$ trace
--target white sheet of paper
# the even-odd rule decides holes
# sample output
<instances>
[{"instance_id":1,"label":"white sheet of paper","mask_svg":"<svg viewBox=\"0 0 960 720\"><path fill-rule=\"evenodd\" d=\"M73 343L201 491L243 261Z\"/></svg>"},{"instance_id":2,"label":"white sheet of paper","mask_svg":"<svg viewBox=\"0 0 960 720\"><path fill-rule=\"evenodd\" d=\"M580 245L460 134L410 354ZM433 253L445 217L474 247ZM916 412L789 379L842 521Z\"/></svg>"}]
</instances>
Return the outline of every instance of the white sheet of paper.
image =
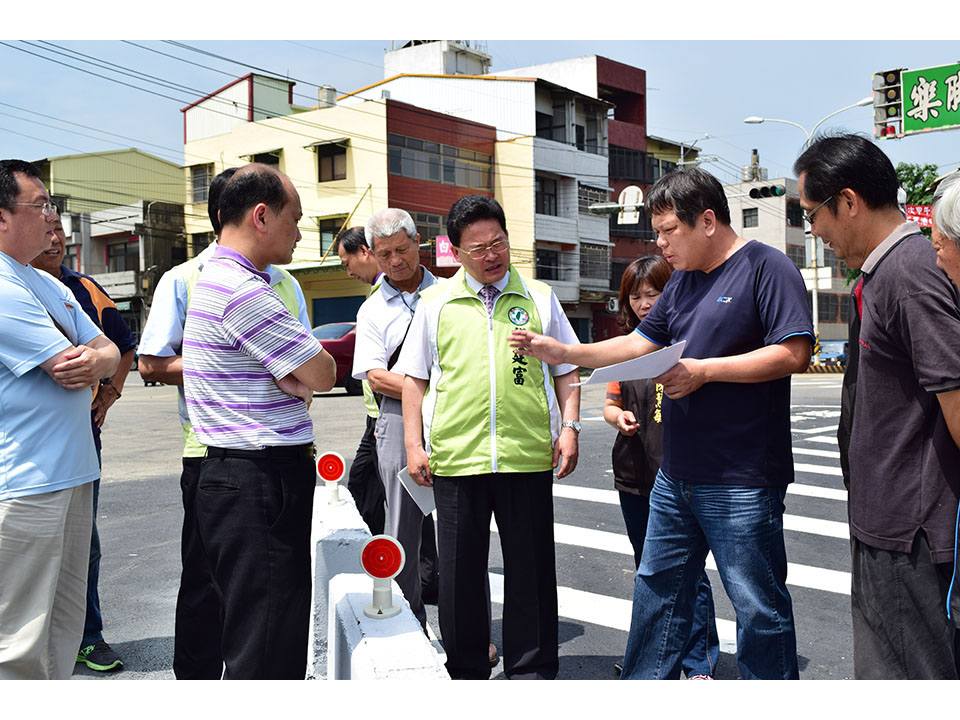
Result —
<instances>
[{"instance_id":1,"label":"white sheet of paper","mask_svg":"<svg viewBox=\"0 0 960 720\"><path fill-rule=\"evenodd\" d=\"M405 468L401 468L397 476L404 488L410 496L416 503L425 516L431 514L436 507L433 488L419 485L414 481Z\"/></svg>"},{"instance_id":2,"label":"white sheet of paper","mask_svg":"<svg viewBox=\"0 0 960 720\"><path fill-rule=\"evenodd\" d=\"M573 386L651 378L659 376L671 368L680 360L686 341L680 342L634 359L597 369L587 378L582 382L573 384Z\"/></svg>"}]
</instances>

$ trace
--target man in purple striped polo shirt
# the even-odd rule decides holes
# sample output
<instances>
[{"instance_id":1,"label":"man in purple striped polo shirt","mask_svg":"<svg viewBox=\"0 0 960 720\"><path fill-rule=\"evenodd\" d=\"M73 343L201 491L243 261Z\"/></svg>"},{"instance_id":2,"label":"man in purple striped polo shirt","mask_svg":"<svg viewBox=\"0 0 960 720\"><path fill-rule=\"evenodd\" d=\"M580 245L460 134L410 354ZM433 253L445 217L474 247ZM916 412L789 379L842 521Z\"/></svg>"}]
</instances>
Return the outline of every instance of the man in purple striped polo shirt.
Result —
<instances>
[{"instance_id":1,"label":"man in purple striped polo shirt","mask_svg":"<svg viewBox=\"0 0 960 720\"><path fill-rule=\"evenodd\" d=\"M269 284L267 265L290 263L300 235L297 224L302 215L299 194L286 176L267 166L255 164L242 167L224 188L219 202L222 231L218 248L200 273L187 313L182 348L184 388L189 415L198 439L208 448L201 466L196 502L199 532L217 589L223 597L224 618L222 647L226 679L304 679L311 595L310 532L315 483L313 429L308 407L313 392L330 390L335 381L335 362L319 343L286 308Z\"/></svg>"}]
</instances>

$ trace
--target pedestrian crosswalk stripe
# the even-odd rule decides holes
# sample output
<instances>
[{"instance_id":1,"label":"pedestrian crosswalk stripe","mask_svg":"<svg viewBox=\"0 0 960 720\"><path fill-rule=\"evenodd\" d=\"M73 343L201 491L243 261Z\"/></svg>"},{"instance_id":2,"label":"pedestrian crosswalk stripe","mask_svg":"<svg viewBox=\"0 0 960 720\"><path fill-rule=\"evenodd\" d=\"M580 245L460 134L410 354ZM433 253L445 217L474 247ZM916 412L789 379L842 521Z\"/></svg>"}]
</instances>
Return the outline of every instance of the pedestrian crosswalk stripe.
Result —
<instances>
[{"instance_id":1,"label":"pedestrian crosswalk stripe","mask_svg":"<svg viewBox=\"0 0 960 720\"><path fill-rule=\"evenodd\" d=\"M806 434L810 434L831 431L835 433L837 430L837 425L833 425L831 426L823 426L811 428L801 428L803 429L791 428L792 432Z\"/></svg>"},{"instance_id":2,"label":"pedestrian crosswalk stripe","mask_svg":"<svg viewBox=\"0 0 960 720\"><path fill-rule=\"evenodd\" d=\"M615 505L619 505L619 493L615 490L581 487L581 486L553 483L553 495L560 498ZM787 486L787 493L800 496L819 498L846 502L847 498L847 490L822 487L794 482Z\"/></svg>"},{"instance_id":3,"label":"pedestrian crosswalk stripe","mask_svg":"<svg viewBox=\"0 0 960 720\"><path fill-rule=\"evenodd\" d=\"M840 456L839 451L822 450L818 449L793 447L793 454L810 455L821 457L831 458L839 460Z\"/></svg>"},{"instance_id":4,"label":"pedestrian crosswalk stripe","mask_svg":"<svg viewBox=\"0 0 960 720\"><path fill-rule=\"evenodd\" d=\"M628 632L632 613L632 599L626 599L613 597L562 586L558 586L558 613L560 617ZM717 618L716 623L722 652L736 653L736 622ZM504 575L489 572L491 601L503 605Z\"/></svg>"},{"instance_id":5,"label":"pedestrian crosswalk stripe","mask_svg":"<svg viewBox=\"0 0 960 720\"><path fill-rule=\"evenodd\" d=\"M626 555L632 558L633 549L627 536L622 534L555 523L554 528L555 543L570 545ZM850 573L788 562L788 571L787 584L795 586L843 594L850 594ZM716 565L711 552L707 557L706 568L717 570ZM495 520L491 518L491 532L497 532ZM784 515L784 523L786 527L788 516Z\"/></svg>"},{"instance_id":6,"label":"pedestrian crosswalk stripe","mask_svg":"<svg viewBox=\"0 0 960 720\"><path fill-rule=\"evenodd\" d=\"M836 434L832 436L820 436L805 438L806 441L811 442L815 442L829 444L836 446L837 442Z\"/></svg>"},{"instance_id":7,"label":"pedestrian crosswalk stripe","mask_svg":"<svg viewBox=\"0 0 960 720\"><path fill-rule=\"evenodd\" d=\"M795 472L801 472L842 477L842 471L840 467L834 466L827 466L804 463L794 463L794 468Z\"/></svg>"}]
</instances>

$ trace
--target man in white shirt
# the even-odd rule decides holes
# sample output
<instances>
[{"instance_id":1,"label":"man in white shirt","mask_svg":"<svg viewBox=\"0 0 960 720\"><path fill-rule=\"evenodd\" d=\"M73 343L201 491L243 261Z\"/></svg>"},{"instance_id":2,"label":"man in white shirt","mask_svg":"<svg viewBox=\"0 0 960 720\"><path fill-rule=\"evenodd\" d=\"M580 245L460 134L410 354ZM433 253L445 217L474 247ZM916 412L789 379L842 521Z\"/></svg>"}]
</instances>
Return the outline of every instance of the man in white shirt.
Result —
<instances>
[{"instance_id":1,"label":"man in white shirt","mask_svg":"<svg viewBox=\"0 0 960 720\"><path fill-rule=\"evenodd\" d=\"M397 359L422 290L436 283L436 278L419 263L419 235L410 214L401 209L389 208L372 215L365 228L366 240L384 274L379 289L364 302L357 316L353 377L367 380L379 401L380 411L376 427L376 441L379 469L386 496L387 512L385 532L398 540L404 548L407 563L396 579L418 620L425 626L426 618L422 596L436 576L436 544L432 518L425 516L402 486L397 475L407 464L403 441L403 422L400 402L403 376L392 371Z\"/></svg>"}]
</instances>

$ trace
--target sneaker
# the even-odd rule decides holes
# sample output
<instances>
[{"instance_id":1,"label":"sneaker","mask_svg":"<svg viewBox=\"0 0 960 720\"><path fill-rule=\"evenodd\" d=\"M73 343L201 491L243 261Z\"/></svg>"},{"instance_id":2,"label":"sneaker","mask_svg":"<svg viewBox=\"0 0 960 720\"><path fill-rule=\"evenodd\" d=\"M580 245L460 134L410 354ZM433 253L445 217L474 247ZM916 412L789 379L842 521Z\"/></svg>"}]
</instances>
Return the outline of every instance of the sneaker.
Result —
<instances>
[{"instance_id":1,"label":"sneaker","mask_svg":"<svg viewBox=\"0 0 960 720\"><path fill-rule=\"evenodd\" d=\"M703 674L698 674L686 678L689 680L713 680L715 679L711 676Z\"/></svg>"},{"instance_id":2,"label":"sneaker","mask_svg":"<svg viewBox=\"0 0 960 720\"><path fill-rule=\"evenodd\" d=\"M114 650L105 641L101 640L81 649L77 656L77 662L86 664L90 669L101 672L106 672L120 670L123 666L123 662Z\"/></svg>"}]
</instances>

